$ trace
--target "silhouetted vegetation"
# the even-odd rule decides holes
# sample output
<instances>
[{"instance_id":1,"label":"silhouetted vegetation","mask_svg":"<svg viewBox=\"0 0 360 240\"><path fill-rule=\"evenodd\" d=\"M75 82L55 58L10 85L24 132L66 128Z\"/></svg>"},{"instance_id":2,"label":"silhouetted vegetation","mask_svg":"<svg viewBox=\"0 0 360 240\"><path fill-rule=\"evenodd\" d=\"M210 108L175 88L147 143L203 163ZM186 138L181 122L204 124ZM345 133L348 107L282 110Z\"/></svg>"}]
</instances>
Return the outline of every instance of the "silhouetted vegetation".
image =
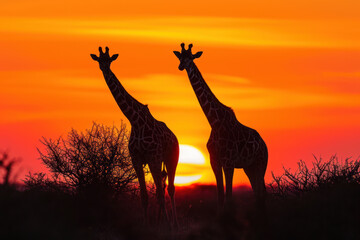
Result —
<instances>
[{"instance_id":1,"label":"silhouetted vegetation","mask_svg":"<svg viewBox=\"0 0 360 240\"><path fill-rule=\"evenodd\" d=\"M325 161L321 158L314 156L315 160L309 168L304 161L298 162L298 168L294 171L284 168L284 173L279 176L275 176L272 172L273 180L274 180L269 186L271 189L273 194L279 197L295 196L299 196L308 192L317 191L346 184L360 184L360 159L354 160L351 158L347 158L341 162L337 156L333 156L327 161Z\"/></svg>"},{"instance_id":2,"label":"silhouetted vegetation","mask_svg":"<svg viewBox=\"0 0 360 240\"><path fill-rule=\"evenodd\" d=\"M12 158L10 157L8 152L5 151L0 153L0 185L6 186L10 186L16 183L17 174L15 172L14 167L20 160L16 158Z\"/></svg>"},{"instance_id":3,"label":"silhouetted vegetation","mask_svg":"<svg viewBox=\"0 0 360 240\"><path fill-rule=\"evenodd\" d=\"M321 158L315 158L310 168L302 160L298 164L298 169L292 171L289 169L284 168L284 173L280 176L273 176L274 180L269 186L272 193L268 201L269 209L270 228L272 231L272 235L279 239L360 239L360 204L360 182L359 159L355 160L348 158L342 161L337 156L333 156L327 161Z\"/></svg>"},{"instance_id":4,"label":"silhouetted vegetation","mask_svg":"<svg viewBox=\"0 0 360 240\"><path fill-rule=\"evenodd\" d=\"M92 128L82 132L72 129L68 134L67 138L60 137L57 139L48 139L44 137L41 141L45 148L43 151L38 149L41 160L49 170L50 174L40 173L29 173L25 179L25 183L28 189L33 189L74 193L82 193L90 191L97 191L106 192L112 194L135 191L136 187L134 184L136 177L135 171L132 167L131 159L128 150L128 136L125 124L121 124L120 129L115 126L110 127L94 123Z\"/></svg>"},{"instance_id":5,"label":"silhouetted vegetation","mask_svg":"<svg viewBox=\"0 0 360 240\"><path fill-rule=\"evenodd\" d=\"M274 176L274 182L269 186L267 203L268 215L268 226L261 225L256 217L256 207L254 195L250 187L236 187L234 191L233 200L221 215L217 213L217 193L216 186L210 185L194 185L186 187L177 187L176 192L178 219L180 226L178 230L171 230L168 225L157 223L156 198L150 198L149 218L149 225L144 224L142 217L142 210L140 201L131 194L126 197L114 197L107 201L100 201L103 196L99 191L92 191L84 197L76 191L70 194L58 188L45 187L41 192L35 187L31 187L24 191L20 191L13 188L0 188L0 231L5 239L141 239L188 239L192 240L245 239L344 239L351 240L360 238L360 205L359 160L346 159L341 162L337 157L333 157L327 161L319 158L309 167L302 161L298 163L299 168L294 170L284 169L284 173L279 177ZM167 196L167 205L169 210L169 200Z\"/></svg>"}]
</instances>

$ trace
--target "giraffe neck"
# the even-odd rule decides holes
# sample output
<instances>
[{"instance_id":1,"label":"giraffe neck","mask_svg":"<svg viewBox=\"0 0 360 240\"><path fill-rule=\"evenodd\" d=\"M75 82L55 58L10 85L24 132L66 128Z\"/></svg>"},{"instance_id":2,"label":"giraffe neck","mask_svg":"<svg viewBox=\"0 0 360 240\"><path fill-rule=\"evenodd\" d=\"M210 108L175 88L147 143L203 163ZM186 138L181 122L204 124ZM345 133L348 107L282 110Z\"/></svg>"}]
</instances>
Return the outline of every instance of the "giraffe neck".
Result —
<instances>
[{"instance_id":1,"label":"giraffe neck","mask_svg":"<svg viewBox=\"0 0 360 240\"><path fill-rule=\"evenodd\" d=\"M203 78L199 70L193 61L186 70L192 86L203 111L206 116L208 121L212 127L219 123L223 121L224 115L230 109L219 101L213 93Z\"/></svg>"},{"instance_id":2,"label":"giraffe neck","mask_svg":"<svg viewBox=\"0 0 360 240\"><path fill-rule=\"evenodd\" d=\"M128 93L120 82L110 68L102 70L105 80L117 104L125 116L129 121L132 126L140 126L144 124L148 120L153 118L149 111L148 112L147 106L141 103L134 98Z\"/></svg>"}]
</instances>

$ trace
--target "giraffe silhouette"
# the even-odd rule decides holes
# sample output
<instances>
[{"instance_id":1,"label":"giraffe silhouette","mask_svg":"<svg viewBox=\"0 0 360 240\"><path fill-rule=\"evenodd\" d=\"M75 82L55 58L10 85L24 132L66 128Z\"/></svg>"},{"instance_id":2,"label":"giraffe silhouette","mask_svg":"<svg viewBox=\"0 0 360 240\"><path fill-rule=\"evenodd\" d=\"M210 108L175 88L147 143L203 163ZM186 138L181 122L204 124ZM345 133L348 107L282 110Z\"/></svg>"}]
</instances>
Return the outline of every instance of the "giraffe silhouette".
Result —
<instances>
[{"instance_id":1,"label":"giraffe silhouette","mask_svg":"<svg viewBox=\"0 0 360 240\"><path fill-rule=\"evenodd\" d=\"M110 57L108 46L104 54L101 47L99 47L99 57L94 54L91 54L92 59L98 62L107 84L116 102L125 116L129 121L131 125L131 132L128 146L133 166L136 172L140 187L142 205L145 221L148 220L147 212L148 204L148 198L143 168L147 163L148 165L156 186L156 194L159 207L159 214L158 219L161 217L168 219L165 206L165 180L168 175L168 193L171 199L172 216L172 220L177 226L177 221L174 194L175 194L174 178L179 156L179 146L177 138L169 128L162 122L155 119L151 114L147 106L139 102L128 93L110 69L110 63L118 58L118 53ZM163 163L166 168L167 172L161 170Z\"/></svg>"},{"instance_id":2,"label":"giraffe silhouette","mask_svg":"<svg viewBox=\"0 0 360 240\"><path fill-rule=\"evenodd\" d=\"M265 210L265 203L266 191L264 177L267 168L268 156L267 146L257 131L241 124L237 119L232 109L221 103L212 92L199 71L193 60L201 56L203 52L191 53L192 44L190 44L187 51L182 42L181 47L181 52L175 51L173 52L180 61L179 70L186 69L189 79L202 109L211 127L211 133L207 145L210 156L210 163L216 179L218 192L218 201L220 209L223 206L224 200L223 171L225 175L226 189L226 201L230 200L232 195L232 185L234 168L243 168L250 181L258 206L261 210Z\"/></svg>"}]
</instances>

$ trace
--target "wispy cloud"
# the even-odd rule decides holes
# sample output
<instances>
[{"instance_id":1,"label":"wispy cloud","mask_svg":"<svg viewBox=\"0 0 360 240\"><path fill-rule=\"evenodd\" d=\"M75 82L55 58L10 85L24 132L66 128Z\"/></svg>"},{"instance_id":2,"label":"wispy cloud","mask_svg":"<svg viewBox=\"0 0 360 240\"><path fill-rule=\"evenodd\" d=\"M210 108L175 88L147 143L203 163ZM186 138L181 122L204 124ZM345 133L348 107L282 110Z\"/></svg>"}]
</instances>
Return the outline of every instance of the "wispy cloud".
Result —
<instances>
[{"instance_id":1,"label":"wispy cloud","mask_svg":"<svg viewBox=\"0 0 360 240\"><path fill-rule=\"evenodd\" d=\"M255 85L250 80L236 76L214 74L210 74L206 80L212 90L221 101L235 109L282 109L286 108L330 106L334 107L349 106L360 106L355 95L350 95L343 93L337 93L331 92L327 93L314 91L308 92L301 90L294 90L260 87ZM145 103L158 107L165 107L198 108L198 103L188 79L186 75L182 76L169 74L150 74L136 78L122 78L122 82L128 90Z\"/></svg>"},{"instance_id":2,"label":"wispy cloud","mask_svg":"<svg viewBox=\"0 0 360 240\"><path fill-rule=\"evenodd\" d=\"M99 115L106 119L120 118L121 114L103 80L98 77L69 77L57 71L53 72L22 71L18 72L0 72L0 77L4 79L13 79L17 80L3 82L0 97L0 105L2 116L1 123L30 120L35 119L51 119L86 118L91 119ZM237 111L249 110L254 111L272 110L283 111L288 109L337 108L360 108L357 94L348 94L344 92L326 91L306 91L302 89L266 88L261 86L257 86L255 82L238 76L215 74L206 74L205 78L209 85L220 101ZM156 118L167 122L180 133L182 141L195 143L199 138L193 136L195 132L186 132L189 128L193 131L194 126L187 124L190 119L198 125L207 124L193 90L185 73L180 75L160 74L149 74L136 77L128 77L117 75L128 92L144 104L149 104L150 109Z\"/></svg>"},{"instance_id":3,"label":"wispy cloud","mask_svg":"<svg viewBox=\"0 0 360 240\"><path fill-rule=\"evenodd\" d=\"M9 32L28 33L30 34L67 35L86 37L99 37L103 36L110 37L114 39L133 39L137 41L148 41L167 42L190 41L210 45L239 46L265 46L294 47L316 47L321 48L325 47L356 48L360 47L360 34L356 31L359 22L347 20L281 20L259 19L229 18L219 17L176 17L140 18L129 18L119 19L112 21L97 21L66 19L60 19L10 18L1 18L0 21L7 24L0 25L0 32L4 33Z\"/></svg>"}]
</instances>

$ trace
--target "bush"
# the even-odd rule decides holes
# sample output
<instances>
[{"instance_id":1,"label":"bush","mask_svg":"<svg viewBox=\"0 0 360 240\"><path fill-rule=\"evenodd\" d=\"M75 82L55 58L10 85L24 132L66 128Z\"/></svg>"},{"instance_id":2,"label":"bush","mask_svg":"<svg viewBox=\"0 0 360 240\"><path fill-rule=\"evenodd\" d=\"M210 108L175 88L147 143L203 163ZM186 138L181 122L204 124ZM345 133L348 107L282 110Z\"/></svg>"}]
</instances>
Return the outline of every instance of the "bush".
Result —
<instances>
[{"instance_id":1,"label":"bush","mask_svg":"<svg viewBox=\"0 0 360 240\"><path fill-rule=\"evenodd\" d=\"M45 146L44 150L37 149L40 155L40 159L48 169L50 173L48 175L44 173L30 173L26 176L25 183L28 189L35 189L79 193L91 191L105 191L113 194L134 191L135 188L134 183L136 175L133 169L130 156L128 150L128 135L125 124L121 123L120 129L114 126L110 127L95 123L93 123L92 127L84 132L79 132L73 129L69 132L67 138L60 137L54 140L43 137L41 142Z\"/></svg>"},{"instance_id":2,"label":"bush","mask_svg":"<svg viewBox=\"0 0 360 240\"><path fill-rule=\"evenodd\" d=\"M16 182L17 177L17 173L14 173L14 167L20 160L16 158L10 158L8 152L5 151L0 153L0 185L7 186L11 186L15 184Z\"/></svg>"},{"instance_id":3,"label":"bush","mask_svg":"<svg viewBox=\"0 0 360 240\"><path fill-rule=\"evenodd\" d=\"M331 157L328 161L324 161L321 157L319 158L314 156L315 160L312 164L311 168L308 167L304 161L298 162L298 169L293 172L289 169L284 168L284 173L280 176L275 176L272 172L273 181L269 186L275 196L283 197L292 196L299 196L307 192L323 189L325 189L339 185L348 184L360 184L360 159L355 160L347 158L341 162L336 155Z\"/></svg>"}]
</instances>

